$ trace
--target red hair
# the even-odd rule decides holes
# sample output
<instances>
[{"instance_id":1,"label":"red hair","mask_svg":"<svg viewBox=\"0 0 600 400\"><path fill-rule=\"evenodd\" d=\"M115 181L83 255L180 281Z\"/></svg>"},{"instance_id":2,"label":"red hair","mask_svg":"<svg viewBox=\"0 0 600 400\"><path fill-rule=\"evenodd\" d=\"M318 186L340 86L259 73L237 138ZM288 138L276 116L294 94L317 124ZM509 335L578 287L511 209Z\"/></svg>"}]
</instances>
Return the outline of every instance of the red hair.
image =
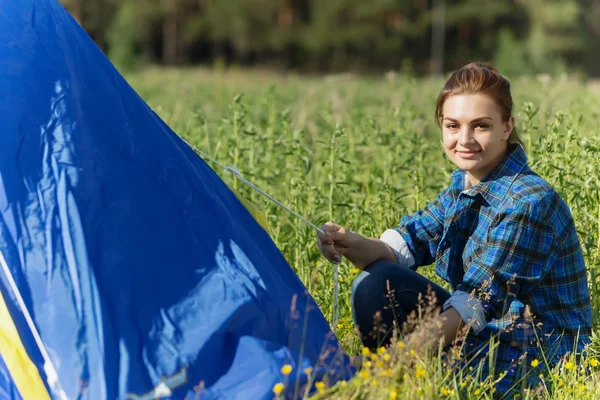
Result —
<instances>
[{"instance_id":1,"label":"red hair","mask_svg":"<svg viewBox=\"0 0 600 400\"><path fill-rule=\"evenodd\" d=\"M442 110L445 102L448 97L456 95L485 94L491 97L495 102L500 112L503 122L507 122L512 115L513 107L513 102L511 93L510 82L497 71L491 64L482 62L472 62L455 71L445 84L436 101L435 116L436 121L441 128L443 116ZM523 144L520 138L516 127L514 127L508 139L508 144Z\"/></svg>"}]
</instances>

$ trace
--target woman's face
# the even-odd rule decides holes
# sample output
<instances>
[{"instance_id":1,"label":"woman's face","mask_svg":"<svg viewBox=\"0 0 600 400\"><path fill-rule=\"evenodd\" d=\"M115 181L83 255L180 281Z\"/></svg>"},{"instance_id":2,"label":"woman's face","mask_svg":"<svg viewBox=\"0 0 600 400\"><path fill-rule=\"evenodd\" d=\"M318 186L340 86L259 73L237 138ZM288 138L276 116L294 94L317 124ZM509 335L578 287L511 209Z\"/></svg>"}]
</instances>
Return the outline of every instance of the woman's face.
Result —
<instances>
[{"instance_id":1,"label":"woman's face","mask_svg":"<svg viewBox=\"0 0 600 400\"><path fill-rule=\"evenodd\" d=\"M443 115L442 125L444 149L451 161L459 168L467 171L471 185L475 185L488 174L492 171L495 166L504 158L507 150L507 141L514 126L514 118L510 117L509 121L503 122L498 107L492 98L483 94L471 94L469 95L457 95L448 97L444 103L442 111Z\"/></svg>"}]
</instances>

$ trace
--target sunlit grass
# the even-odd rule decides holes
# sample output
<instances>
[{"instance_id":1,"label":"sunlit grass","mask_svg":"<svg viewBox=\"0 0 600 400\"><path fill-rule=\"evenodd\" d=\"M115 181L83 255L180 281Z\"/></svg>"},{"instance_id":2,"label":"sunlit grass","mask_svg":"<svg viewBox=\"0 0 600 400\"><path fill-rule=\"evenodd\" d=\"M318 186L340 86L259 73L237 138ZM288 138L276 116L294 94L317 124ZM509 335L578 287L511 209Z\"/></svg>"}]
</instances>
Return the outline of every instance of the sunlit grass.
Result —
<instances>
[{"instance_id":1,"label":"sunlit grass","mask_svg":"<svg viewBox=\"0 0 600 400\"><path fill-rule=\"evenodd\" d=\"M426 206L448 184L452 166L443 155L439 130L433 120L434 101L442 84L442 80L417 80L405 77L360 78L346 75L310 78L274 75L261 71L209 71L197 69L151 69L127 77L137 91L177 133L225 164L235 164L244 176L316 224L332 220L364 235L377 237L386 229L397 225L401 216ZM512 82L516 106L516 115L533 169L553 185L570 207L576 224L589 273L595 324L600 313L598 286L600 261L600 93L582 83L566 79L556 79L551 81L517 80ZM411 350L399 343L380 354L366 356L368 362L352 381L329 388L326 382L316 382L316 396L325 398L424 399L492 399L493 379L480 380L475 371L448 368L447 361L437 354L411 356ZM318 254L314 230L223 174L224 180L267 212L271 237L314 297L326 317L331 320L333 286L331 265ZM521 392L522 398L591 399L599 392L598 360L600 356L600 341L595 340L586 359L565 361L540 379L553 388L552 395L542 387L539 391ZM337 325L338 339L350 355L361 355L362 348L353 327L350 305L350 286L358 271L346 262L342 262L339 273L341 318ZM448 289L435 275L432 268L423 268L418 271ZM285 381L272 389L275 397L286 394ZM531 370L541 369L544 360L537 360Z\"/></svg>"}]
</instances>

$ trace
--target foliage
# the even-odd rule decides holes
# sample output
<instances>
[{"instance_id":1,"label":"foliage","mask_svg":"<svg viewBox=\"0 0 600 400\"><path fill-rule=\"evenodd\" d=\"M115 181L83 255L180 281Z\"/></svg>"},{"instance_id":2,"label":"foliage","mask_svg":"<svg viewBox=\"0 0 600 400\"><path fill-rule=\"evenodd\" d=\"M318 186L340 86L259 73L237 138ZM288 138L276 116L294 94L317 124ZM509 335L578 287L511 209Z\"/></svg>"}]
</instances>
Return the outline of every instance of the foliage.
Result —
<instances>
[{"instance_id":1,"label":"foliage","mask_svg":"<svg viewBox=\"0 0 600 400\"><path fill-rule=\"evenodd\" d=\"M430 73L432 53L434 14L433 6L436 2L444 5L445 45L444 63L446 70L457 68L473 59L502 59L508 63L512 49L518 54L518 65L510 68L520 74L561 73L567 65L598 74L595 51L600 45L600 32L597 27L600 6L592 0L374 0L368 1L349 0L59 0L72 12L91 35L118 62L127 64L139 54L146 61L168 63L200 62L212 63L216 60L224 60L230 64L258 64L273 63L286 69L320 71L375 71L398 70L410 65L412 70L420 74ZM131 33L124 30L125 25L131 27Z\"/></svg>"},{"instance_id":2,"label":"foliage","mask_svg":"<svg viewBox=\"0 0 600 400\"><path fill-rule=\"evenodd\" d=\"M129 81L177 133L224 164L236 165L245 177L317 225L332 220L367 236L377 237L386 229L397 225L402 215L421 209L449 182L449 175L453 168L443 155L439 130L432 119L435 99L443 81L390 76L385 79L363 78L341 75L317 79L290 75L285 78L259 72L150 69L129 76ZM516 116L532 168L551 183L570 207L577 227L589 273L595 322L600 318L600 174L600 135L599 126L600 94L574 80L536 80L521 78L512 81L517 112ZM378 355L381 366L375 361L351 382L328 389L325 383L318 386L327 398L398 398L402 397L456 399L461 390L470 399L490 399L493 382L467 378L463 371L448 372L443 360L434 356L413 357L408 349L389 350L389 361ZM270 235L317 302L327 318L331 318L333 285L331 265L319 255L313 230L223 172L216 170L228 184L267 213ZM600 384L598 369L593 366L591 377L582 372L572 359L544 377L558 388L552 398L593 398ZM350 354L359 354L362 348L353 329L350 301L350 287L357 270L344 261L340 266L341 319L337 327L339 340ZM600 340L595 339L589 358L579 363L593 363L600 354ZM441 284L431 268L419 269L422 274ZM524 394L530 398L545 398L547 392ZM285 389L283 384L274 388L282 393Z\"/></svg>"}]
</instances>

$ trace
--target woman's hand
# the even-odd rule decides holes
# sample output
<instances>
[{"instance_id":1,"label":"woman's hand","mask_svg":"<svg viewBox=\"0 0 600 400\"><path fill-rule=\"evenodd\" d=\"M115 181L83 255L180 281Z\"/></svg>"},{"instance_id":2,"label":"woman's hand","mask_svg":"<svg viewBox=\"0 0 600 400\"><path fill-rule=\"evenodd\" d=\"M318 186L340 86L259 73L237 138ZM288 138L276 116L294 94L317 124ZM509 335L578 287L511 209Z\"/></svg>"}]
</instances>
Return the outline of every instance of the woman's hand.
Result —
<instances>
[{"instance_id":1,"label":"woman's hand","mask_svg":"<svg viewBox=\"0 0 600 400\"><path fill-rule=\"evenodd\" d=\"M380 259L384 259L396 262L395 255L388 245L377 239L367 238L360 235L332 222L328 222L320 228L324 233L318 233L318 247L322 255L332 262L341 263L341 256L345 256L348 260L358 268L363 269L370 264Z\"/></svg>"},{"instance_id":2,"label":"woman's hand","mask_svg":"<svg viewBox=\"0 0 600 400\"><path fill-rule=\"evenodd\" d=\"M328 221L327 223L319 228L324 232L324 234L318 233L318 247L322 255L330 261L338 263L341 262L341 256L346 255L351 248L355 245L357 240L359 240L360 235L350 231L341 226Z\"/></svg>"}]
</instances>

